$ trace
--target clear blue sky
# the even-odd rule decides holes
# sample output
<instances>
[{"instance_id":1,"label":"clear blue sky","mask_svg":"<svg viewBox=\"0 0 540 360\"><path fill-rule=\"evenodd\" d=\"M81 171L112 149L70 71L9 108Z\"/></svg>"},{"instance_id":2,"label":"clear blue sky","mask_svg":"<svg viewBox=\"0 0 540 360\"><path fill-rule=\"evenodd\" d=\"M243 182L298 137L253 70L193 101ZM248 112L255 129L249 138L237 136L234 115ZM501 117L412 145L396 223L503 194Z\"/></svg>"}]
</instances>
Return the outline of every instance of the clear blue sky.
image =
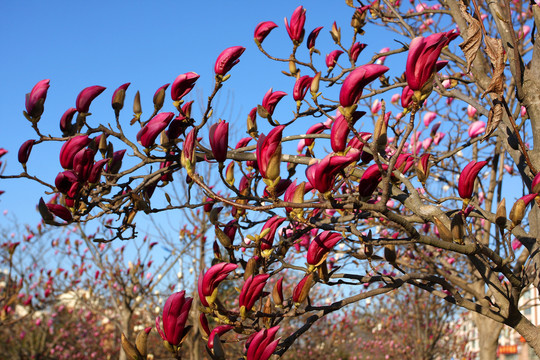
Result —
<instances>
[{"instance_id":1,"label":"clear blue sky","mask_svg":"<svg viewBox=\"0 0 540 360\"><path fill-rule=\"evenodd\" d=\"M60 136L59 119L65 110L74 106L76 97L80 90L91 85L103 85L108 89L93 102L89 122L95 125L99 122L113 122L114 118L110 103L114 89L125 82L132 82L126 97L126 105L121 116L126 126L131 118L131 102L136 91L140 89L143 103L143 119L152 112L152 95L158 87L174 80L177 75L193 70L201 75L191 99L207 98L213 86L213 65L218 54L227 47L241 45L247 48L238 65L231 71L232 77L226 84L220 104L222 109L227 105L227 114L243 128L248 111L260 102L264 94L270 87L292 94L293 80L280 74L281 70L287 70L286 65L269 62L257 49L253 41L253 30L260 21L273 20L278 26L265 41L265 48L278 57L288 57L291 47L283 22L285 16L289 18L296 7L301 4L307 9L306 34L318 26L324 26L318 40L318 48L330 51L336 48L328 33L334 20L343 28L344 36L351 31L349 26L352 10L341 1L334 2L281 0L272 2L254 1L117 1L113 2L48 1L0 2L0 47L3 51L0 73L0 116L3 125L0 134L0 146L10 151L2 160L8 165L4 174L13 174L22 171L17 159L18 148L25 140L36 137L23 114L25 94L30 91L37 81L49 78L51 84L40 125L43 133ZM34 209L45 188L30 181L8 180L0 182L0 189L7 191L0 198L0 210L8 209L23 222L34 222L40 219ZM29 172L51 183L61 169L58 159L59 144L47 144L35 147L28 164ZM400 46L394 42L363 39L369 45L358 62L366 61L384 46ZM289 115L294 102L291 95L282 106ZM324 53L316 60L324 67ZM303 43L299 54L308 55ZM172 111L170 103L164 110ZM262 125L262 132L269 131Z\"/></svg>"}]
</instances>

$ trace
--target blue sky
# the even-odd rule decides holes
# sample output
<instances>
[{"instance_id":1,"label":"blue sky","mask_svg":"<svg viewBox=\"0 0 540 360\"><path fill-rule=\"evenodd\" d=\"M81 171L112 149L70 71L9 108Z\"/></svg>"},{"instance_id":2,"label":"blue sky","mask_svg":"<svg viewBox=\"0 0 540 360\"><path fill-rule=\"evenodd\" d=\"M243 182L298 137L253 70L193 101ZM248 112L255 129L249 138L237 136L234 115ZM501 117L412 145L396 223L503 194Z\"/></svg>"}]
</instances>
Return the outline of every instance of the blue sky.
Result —
<instances>
[{"instance_id":1,"label":"blue sky","mask_svg":"<svg viewBox=\"0 0 540 360\"><path fill-rule=\"evenodd\" d=\"M17 159L17 150L24 141L35 136L28 121L22 116L25 95L40 80L48 78L51 84L40 125L42 132L60 137L58 122L64 111L75 104L76 97L80 90L90 85L102 85L108 89L92 103L90 124L114 122L110 101L114 89L125 82L131 82L121 118L126 125L131 118L131 102L136 91L140 90L143 103L143 119L151 113L153 93L162 85L173 81L177 75L193 70L201 75L191 99L206 99L213 86L213 65L218 54L227 47L241 45L247 48L218 100L217 112L229 121L238 122L243 131L236 138L244 137L245 118L250 109L260 103L264 94L270 87L292 94L293 80L281 75L281 70L287 70L286 64L269 61L258 50L253 41L253 30L260 21L273 20L278 26L263 43L272 55L287 58L292 46L283 23L284 16L289 18L296 7L302 4L307 10L306 33L318 26L324 26L317 43L319 49L330 51L336 48L328 33L334 20L350 35L349 25L352 9L340 1L331 7L325 2L316 1L304 2L285 0L267 2L242 0L223 2L165 1L70 2L50 1L1 2L0 7L0 46L5 51L0 69L0 114L3 125L0 135L0 145L11 152L2 159L8 165L4 174L18 173L21 169ZM3 180L0 188L7 192L0 198L0 210L8 209L22 222L39 220L34 207L45 188L27 180ZM51 182L61 169L58 160L59 144L44 144L35 148L28 164L29 172ZM363 55L365 62L386 44L381 41L379 45L372 41ZM291 97L282 101L283 116L288 116L294 103ZM298 53L307 57L307 51L303 43ZM324 68L324 52L316 61ZM172 111L169 103L163 110ZM269 131L262 125L259 130ZM304 124L306 129L313 124Z\"/></svg>"}]
</instances>

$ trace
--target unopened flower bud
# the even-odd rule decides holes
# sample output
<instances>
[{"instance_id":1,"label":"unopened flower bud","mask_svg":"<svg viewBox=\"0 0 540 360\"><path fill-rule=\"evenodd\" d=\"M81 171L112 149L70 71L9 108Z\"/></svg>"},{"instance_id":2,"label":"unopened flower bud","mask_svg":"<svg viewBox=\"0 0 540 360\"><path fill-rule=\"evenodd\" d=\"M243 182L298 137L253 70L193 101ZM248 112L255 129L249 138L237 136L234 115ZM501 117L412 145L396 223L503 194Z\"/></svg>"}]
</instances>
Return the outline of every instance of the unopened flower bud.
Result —
<instances>
[{"instance_id":1,"label":"unopened flower bud","mask_svg":"<svg viewBox=\"0 0 540 360\"><path fill-rule=\"evenodd\" d=\"M446 226L442 221L437 218L432 219L437 227L439 235L441 239L448 242L452 242L453 240L452 232Z\"/></svg>"},{"instance_id":2,"label":"unopened flower bud","mask_svg":"<svg viewBox=\"0 0 540 360\"><path fill-rule=\"evenodd\" d=\"M506 202L504 197L500 203L499 203L497 207L495 223L502 229L504 229L506 225L507 220L506 215Z\"/></svg>"},{"instance_id":3,"label":"unopened flower bud","mask_svg":"<svg viewBox=\"0 0 540 360\"><path fill-rule=\"evenodd\" d=\"M465 232L463 218L463 214L460 210L460 212L456 213L452 219L451 224L451 230L453 241L459 244L463 244L464 242L463 240Z\"/></svg>"}]
</instances>

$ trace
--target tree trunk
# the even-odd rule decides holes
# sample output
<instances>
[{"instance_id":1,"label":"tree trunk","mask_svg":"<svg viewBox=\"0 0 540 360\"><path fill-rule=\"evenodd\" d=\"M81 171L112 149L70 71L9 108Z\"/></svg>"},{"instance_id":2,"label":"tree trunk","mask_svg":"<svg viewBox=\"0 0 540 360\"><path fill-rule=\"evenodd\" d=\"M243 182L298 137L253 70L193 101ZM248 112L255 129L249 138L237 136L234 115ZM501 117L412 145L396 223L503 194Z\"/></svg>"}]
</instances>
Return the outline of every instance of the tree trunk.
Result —
<instances>
[{"instance_id":1,"label":"tree trunk","mask_svg":"<svg viewBox=\"0 0 540 360\"><path fill-rule=\"evenodd\" d=\"M123 308L120 313L121 313L120 324L120 331L125 334L125 335L131 342L132 338L132 333L130 325L131 316L131 312L127 309ZM127 357L122 348L120 351L119 360L127 360Z\"/></svg>"},{"instance_id":2,"label":"tree trunk","mask_svg":"<svg viewBox=\"0 0 540 360\"><path fill-rule=\"evenodd\" d=\"M479 351L479 360L497 360L497 355L498 341L500 333L504 325L477 313L473 313L473 320L478 331Z\"/></svg>"}]
</instances>

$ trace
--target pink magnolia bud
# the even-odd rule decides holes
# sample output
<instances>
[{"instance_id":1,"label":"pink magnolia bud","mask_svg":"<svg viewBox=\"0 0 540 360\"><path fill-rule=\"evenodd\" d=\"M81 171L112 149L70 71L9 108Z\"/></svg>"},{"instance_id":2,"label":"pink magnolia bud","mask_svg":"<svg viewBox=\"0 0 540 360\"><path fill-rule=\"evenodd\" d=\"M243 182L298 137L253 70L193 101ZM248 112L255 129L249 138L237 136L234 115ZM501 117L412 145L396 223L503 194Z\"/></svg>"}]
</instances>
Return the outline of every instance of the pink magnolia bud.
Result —
<instances>
[{"instance_id":1,"label":"pink magnolia bud","mask_svg":"<svg viewBox=\"0 0 540 360\"><path fill-rule=\"evenodd\" d=\"M89 113L89 107L92 101L103 92L107 88L100 86L91 86L84 89L78 94L76 101L76 108L79 113Z\"/></svg>"},{"instance_id":2,"label":"pink magnolia bud","mask_svg":"<svg viewBox=\"0 0 540 360\"><path fill-rule=\"evenodd\" d=\"M386 56L382 56L377 59L375 63L378 64L383 65L386 59ZM389 46L384 48L382 48L379 52L379 54L383 54L389 52L390 50Z\"/></svg>"},{"instance_id":3,"label":"pink magnolia bud","mask_svg":"<svg viewBox=\"0 0 540 360\"><path fill-rule=\"evenodd\" d=\"M127 89L130 85L130 83L128 82L118 87L114 92L112 98L111 104L113 109L118 111L122 109L124 105L125 95Z\"/></svg>"},{"instance_id":4,"label":"pink magnolia bud","mask_svg":"<svg viewBox=\"0 0 540 360\"><path fill-rule=\"evenodd\" d=\"M332 154L329 154L318 163L310 166L306 169L306 176L311 185L320 192L325 193L332 189L334 185L335 179L338 173L352 163L358 162L361 152L356 149L352 149L344 156L340 156Z\"/></svg>"},{"instance_id":5,"label":"pink magnolia bud","mask_svg":"<svg viewBox=\"0 0 540 360\"><path fill-rule=\"evenodd\" d=\"M325 62L328 69L330 71L334 68L337 62L340 55L343 54L343 51L339 50L335 50L326 55Z\"/></svg>"},{"instance_id":6,"label":"pink magnolia bud","mask_svg":"<svg viewBox=\"0 0 540 360\"><path fill-rule=\"evenodd\" d=\"M437 132L433 138L433 143L436 145L440 145L438 144L442 141L446 134L441 132Z\"/></svg>"},{"instance_id":7,"label":"pink magnolia bud","mask_svg":"<svg viewBox=\"0 0 540 360\"><path fill-rule=\"evenodd\" d=\"M310 89L313 78L307 75L300 77L296 80L293 90L293 99L296 101L302 101L304 98L308 90Z\"/></svg>"},{"instance_id":8,"label":"pink magnolia bud","mask_svg":"<svg viewBox=\"0 0 540 360\"><path fill-rule=\"evenodd\" d=\"M189 72L180 75L175 79L171 87L171 97L173 101L179 101L192 90L195 85L195 83L200 76L194 72Z\"/></svg>"},{"instance_id":9,"label":"pink magnolia bud","mask_svg":"<svg viewBox=\"0 0 540 360\"><path fill-rule=\"evenodd\" d=\"M393 95L391 99L391 103L395 105L396 104L398 103L401 97L400 94L397 93Z\"/></svg>"},{"instance_id":10,"label":"pink magnolia bud","mask_svg":"<svg viewBox=\"0 0 540 360\"><path fill-rule=\"evenodd\" d=\"M73 221L71 212L68 209L61 205L47 203L45 205L49 212L54 215L69 223L69 222Z\"/></svg>"},{"instance_id":11,"label":"pink magnolia bud","mask_svg":"<svg viewBox=\"0 0 540 360\"><path fill-rule=\"evenodd\" d=\"M429 111L424 114L423 121L424 124L427 128L431 123L431 122L435 120L437 116L438 115L434 112Z\"/></svg>"},{"instance_id":12,"label":"pink magnolia bud","mask_svg":"<svg viewBox=\"0 0 540 360\"><path fill-rule=\"evenodd\" d=\"M340 104L344 107L348 107L357 103L362 95L363 88L389 70L387 66L373 64L369 64L358 67L349 74L343 83L340 92Z\"/></svg>"},{"instance_id":13,"label":"pink magnolia bud","mask_svg":"<svg viewBox=\"0 0 540 360\"><path fill-rule=\"evenodd\" d=\"M2 148L0 148L0 158L6 154L9 152L5 149L3 148Z\"/></svg>"},{"instance_id":14,"label":"pink magnolia bud","mask_svg":"<svg viewBox=\"0 0 540 360\"><path fill-rule=\"evenodd\" d=\"M409 47L409 52L406 64L405 74L408 85L411 90L420 92L416 100L421 101L428 97L432 89L432 77L436 69L438 58L443 48L449 44L454 38L458 36L458 33L451 31L447 32L433 34L427 37L417 37L413 39Z\"/></svg>"},{"instance_id":15,"label":"pink magnolia bud","mask_svg":"<svg viewBox=\"0 0 540 360\"><path fill-rule=\"evenodd\" d=\"M188 134L185 139L183 145L181 156L181 160L182 166L188 170L188 173L192 172L195 169L193 167L196 161L195 153L195 149L197 138L197 131L194 127Z\"/></svg>"},{"instance_id":16,"label":"pink magnolia bud","mask_svg":"<svg viewBox=\"0 0 540 360\"><path fill-rule=\"evenodd\" d=\"M260 274L258 275L250 276L245 282L242 288L239 296L239 300L240 314L244 318L247 312L251 311L255 303L263 294L263 290L265 286L270 275L266 274Z\"/></svg>"},{"instance_id":17,"label":"pink magnolia bud","mask_svg":"<svg viewBox=\"0 0 540 360\"><path fill-rule=\"evenodd\" d=\"M213 349L214 345L215 338L216 334L218 337L235 328L234 327L233 325L220 325L213 329L210 334L207 342L208 348Z\"/></svg>"},{"instance_id":18,"label":"pink magnolia bud","mask_svg":"<svg viewBox=\"0 0 540 360\"><path fill-rule=\"evenodd\" d=\"M138 142L144 147L147 148L153 146L157 137L169 124L174 117L174 113L170 112L160 113L155 116L138 132L136 137Z\"/></svg>"},{"instance_id":19,"label":"pink magnolia bud","mask_svg":"<svg viewBox=\"0 0 540 360\"><path fill-rule=\"evenodd\" d=\"M468 117L472 119L476 114L477 113L477 109L471 105L469 104L467 108L467 113Z\"/></svg>"},{"instance_id":20,"label":"pink magnolia bud","mask_svg":"<svg viewBox=\"0 0 540 360\"><path fill-rule=\"evenodd\" d=\"M228 276L230 272L234 271L238 265L224 262L215 265L210 268L206 273L200 275L199 279L198 288L199 296L202 304L207 307L212 303L213 303L217 295L217 288L222 281Z\"/></svg>"},{"instance_id":21,"label":"pink magnolia bud","mask_svg":"<svg viewBox=\"0 0 540 360\"><path fill-rule=\"evenodd\" d=\"M266 230L268 230L267 234L262 237L260 244L261 251L263 254L263 256L270 255L273 247L274 238L278 227L281 226L286 219L278 216L274 216L267 220L261 231L262 234Z\"/></svg>"},{"instance_id":22,"label":"pink magnolia bud","mask_svg":"<svg viewBox=\"0 0 540 360\"><path fill-rule=\"evenodd\" d=\"M276 326L269 329L263 329L256 333L251 336L248 340L246 344L247 348L246 356L246 360L267 360L271 357L277 346L279 342L279 339L274 340L276 334L279 329L279 326Z\"/></svg>"},{"instance_id":23,"label":"pink magnolia bud","mask_svg":"<svg viewBox=\"0 0 540 360\"><path fill-rule=\"evenodd\" d=\"M18 160L22 165L26 164L29 158L32 149L35 142L35 140L31 139L24 142L19 149L18 154Z\"/></svg>"},{"instance_id":24,"label":"pink magnolia bud","mask_svg":"<svg viewBox=\"0 0 540 360\"><path fill-rule=\"evenodd\" d=\"M375 190L382 179L382 175L378 165L374 164L366 169L360 180L358 188L359 189L359 193L361 197L368 197L372 195ZM388 166L384 164L382 166L382 170L386 172Z\"/></svg>"},{"instance_id":25,"label":"pink magnolia bud","mask_svg":"<svg viewBox=\"0 0 540 360\"><path fill-rule=\"evenodd\" d=\"M221 52L216 61L214 68L216 75L225 76L228 71L235 65L240 61L239 58L245 50L245 48L241 46L235 46L228 48Z\"/></svg>"},{"instance_id":26,"label":"pink magnolia bud","mask_svg":"<svg viewBox=\"0 0 540 360\"><path fill-rule=\"evenodd\" d=\"M463 170L459 178L458 185L458 193L462 199L470 199L472 196L474 185L475 180L478 174L481 170L488 162L486 161L481 161L477 162L472 160Z\"/></svg>"},{"instance_id":27,"label":"pink magnolia bud","mask_svg":"<svg viewBox=\"0 0 540 360\"><path fill-rule=\"evenodd\" d=\"M95 153L93 150L87 148L83 149L76 153L73 159L73 169L77 175L80 182L84 183L88 178L92 169L94 163L94 159Z\"/></svg>"},{"instance_id":28,"label":"pink magnolia bud","mask_svg":"<svg viewBox=\"0 0 540 360\"><path fill-rule=\"evenodd\" d=\"M263 41L266 37L274 28L278 27L274 22L270 21L266 21L258 24L254 32L254 38L258 43L262 43Z\"/></svg>"},{"instance_id":29,"label":"pink magnolia bud","mask_svg":"<svg viewBox=\"0 0 540 360\"><path fill-rule=\"evenodd\" d=\"M73 160L75 156L78 152L89 144L92 140L86 135L80 135L72 138L65 142L60 151L60 162L61 166L65 169L73 169Z\"/></svg>"},{"instance_id":30,"label":"pink magnolia bud","mask_svg":"<svg viewBox=\"0 0 540 360\"><path fill-rule=\"evenodd\" d=\"M325 259L327 255L333 248L343 237L338 233L328 231L324 231L315 237L311 243L308 249L307 256L307 263L313 266L317 266Z\"/></svg>"},{"instance_id":31,"label":"pink magnolia bud","mask_svg":"<svg viewBox=\"0 0 540 360\"><path fill-rule=\"evenodd\" d=\"M469 127L468 132L469 136L471 139L476 137L479 135L484 133L486 129L486 124L482 121L474 121Z\"/></svg>"},{"instance_id":32,"label":"pink magnolia bud","mask_svg":"<svg viewBox=\"0 0 540 360\"><path fill-rule=\"evenodd\" d=\"M228 135L229 125L227 122L220 120L219 122L212 125L209 130L209 138L213 156L218 162L222 163L226 160L228 145Z\"/></svg>"},{"instance_id":33,"label":"pink magnolia bud","mask_svg":"<svg viewBox=\"0 0 540 360\"><path fill-rule=\"evenodd\" d=\"M283 304L284 297L283 296L283 277L281 277L276 283L273 289L272 293L272 297L276 306L281 307Z\"/></svg>"},{"instance_id":34,"label":"pink magnolia bud","mask_svg":"<svg viewBox=\"0 0 540 360\"><path fill-rule=\"evenodd\" d=\"M305 276L297 285L293 291L293 295L292 298L293 302L297 305L299 305L306 300L309 294L309 291L313 284L313 277L314 277L313 273L309 273L311 274Z\"/></svg>"},{"instance_id":35,"label":"pink magnolia bud","mask_svg":"<svg viewBox=\"0 0 540 360\"><path fill-rule=\"evenodd\" d=\"M126 151L125 149L117 151L116 151L112 154L112 158L111 159L108 163L106 167L106 172L110 173L111 174L116 174L120 170L122 163L122 161Z\"/></svg>"},{"instance_id":36,"label":"pink magnolia bud","mask_svg":"<svg viewBox=\"0 0 540 360\"><path fill-rule=\"evenodd\" d=\"M60 122L60 128L63 134L68 134L70 133L73 126L72 121L74 115L77 111L77 109L75 108L71 108L67 110L66 110L64 114L62 116Z\"/></svg>"},{"instance_id":37,"label":"pink magnolia bud","mask_svg":"<svg viewBox=\"0 0 540 360\"><path fill-rule=\"evenodd\" d=\"M347 120L339 111L332 126L331 133L330 137L332 150L335 152L342 152L345 150L348 138L350 131L349 125ZM351 119L351 123L353 127L357 120L361 118L366 113L362 111L355 111L352 115Z\"/></svg>"},{"instance_id":38,"label":"pink magnolia bud","mask_svg":"<svg viewBox=\"0 0 540 360\"><path fill-rule=\"evenodd\" d=\"M163 340L168 342L171 346L179 346L182 342L190 328L185 326L188 319L191 306L193 299L190 297L185 297L185 291L181 291L173 294L168 298L163 309L163 332L160 327L160 317L156 317L156 329Z\"/></svg>"},{"instance_id":39,"label":"pink magnolia bud","mask_svg":"<svg viewBox=\"0 0 540 360\"><path fill-rule=\"evenodd\" d=\"M165 94L168 87L169 87L170 83L168 83L161 86L161 87L157 89L153 97L153 101L155 110L156 112L160 110L163 107L165 98Z\"/></svg>"},{"instance_id":40,"label":"pink magnolia bud","mask_svg":"<svg viewBox=\"0 0 540 360\"><path fill-rule=\"evenodd\" d=\"M302 6L298 6L295 10L292 15L290 21L290 25L286 17L284 21L286 29L288 33L290 38L293 42L293 43L297 45L301 43L303 39L304 35L304 26L306 18L305 12L306 11Z\"/></svg>"},{"instance_id":41,"label":"pink magnolia bud","mask_svg":"<svg viewBox=\"0 0 540 360\"><path fill-rule=\"evenodd\" d=\"M264 96L263 99L262 103L262 107L267 111L269 115L273 115L273 113L277 104L283 97L287 95L286 93L281 91L275 91L274 93L272 88L270 88Z\"/></svg>"},{"instance_id":42,"label":"pink magnolia bud","mask_svg":"<svg viewBox=\"0 0 540 360\"><path fill-rule=\"evenodd\" d=\"M285 126L281 125L271 130L267 136L261 134L257 143L256 155L259 171L262 177L266 179L274 180L278 178L280 173L281 151L281 146L282 132Z\"/></svg>"},{"instance_id":43,"label":"pink magnolia bud","mask_svg":"<svg viewBox=\"0 0 540 360\"><path fill-rule=\"evenodd\" d=\"M209 336L211 332L209 328L208 320L207 319L205 314L203 313L201 313L199 317L199 319L201 326L202 330L205 332L206 336Z\"/></svg>"},{"instance_id":44,"label":"pink magnolia bud","mask_svg":"<svg viewBox=\"0 0 540 360\"><path fill-rule=\"evenodd\" d=\"M58 191L59 191L64 194L67 194L69 190L70 190L74 183L78 182L78 178L74 171L72 170L67 170L63 172L61 172L56 176L55 181L55 185Z\"/></svg>"},{"instance_id":45,"label":"pink magnolia bud","mask_svg":"<svg viewBox=\"0 0 540 360\"><path fill-rule=\"evenodd\" d=\"M309 50L313 49L315 47L315 43L320 31L324 28L322 26L316 28L309 34L306 45Z\"/></svg>"},{"instance_id":46,"label":"pink magnolia bud","mask_svg":"<svg viewBox=\"0 0 540 360\"><path fill-rule=\"evenodd\" d=\"M275 186L273 190L276 197L278 197L284 194L287 189L292 182L288 179L281 179ZM266 186L264 190L263 194L266 198L271 196L268 186Z\"/></svg>"},{"instance_id":47,"label":"pink magnolia bud","mask_svg":"<svg viewBox=\"0 0 540 360\"><path fill-rule=\"evenodd\" d=\"M355 64L360 54L365 48L367 45L367 44L356 42L351 46L350 53L350 57Z\"/></svg>"},{"instance_id":48,"label":"pink magnolia bud","mask_svg":"<svg viewBox=\"0 0 540 360\"><path fill-rule=\"evenodd\" d=\"M408 109L412 104L412 100L414 93L414 91L410 89L410 87L408 85L403 88L403 89L401 97L401 104L404 109Z\"/></svg>"},{"instance_id":49,"label":"pink magnolia bud","mask_svg":"<svg viewBox=\"0 0 540 360\"><path fill-rule=\"evenodd\" d=\"M372 114L376 114L381 110L382 106L382 102L378 99L377 99L372 103L371 110Z\"/></svg>"},{"instance_id":50,"label":"pink magnolia bud","mask_svg":"<svg viewBox=\"0 0 540 360\"><path fill-rule=\"evenodd\" d=\"M109 161L110 159L106 158L98 161L93 165L89 175L87 181L92 184L100 182L100 178L102 171L104 167Z\"/></svg>"},{"instance_id":51,"label":"pink magnolia bud","mask_svg":"<svg viewBox=\"0 0 540 360\"><path fill-rule=\"evenodd\" d=\"M25 101L26 112L29 116L35 118L40 117L44 110L44 103L46 99L48 89L50 86L49 84L50 80L46 79L38 82L32 89L30 93L26 94L26 103Z\"/></svg>"},{"instance_id":52,"label":"pink magnolia bud","mask_svg":"<svg viewBox=\"0 0 540 360\"><path fill-rule=\"evenodd\" d=\"M330 124L324 123L317 123L309 128L306 134L319 134L328 129L330 129ZM315 139L303 139L304 141L303 145L307 147L309 147L314 143ZM303 150L299 150L300 153Z\"/></svg>"}]
</instances>

